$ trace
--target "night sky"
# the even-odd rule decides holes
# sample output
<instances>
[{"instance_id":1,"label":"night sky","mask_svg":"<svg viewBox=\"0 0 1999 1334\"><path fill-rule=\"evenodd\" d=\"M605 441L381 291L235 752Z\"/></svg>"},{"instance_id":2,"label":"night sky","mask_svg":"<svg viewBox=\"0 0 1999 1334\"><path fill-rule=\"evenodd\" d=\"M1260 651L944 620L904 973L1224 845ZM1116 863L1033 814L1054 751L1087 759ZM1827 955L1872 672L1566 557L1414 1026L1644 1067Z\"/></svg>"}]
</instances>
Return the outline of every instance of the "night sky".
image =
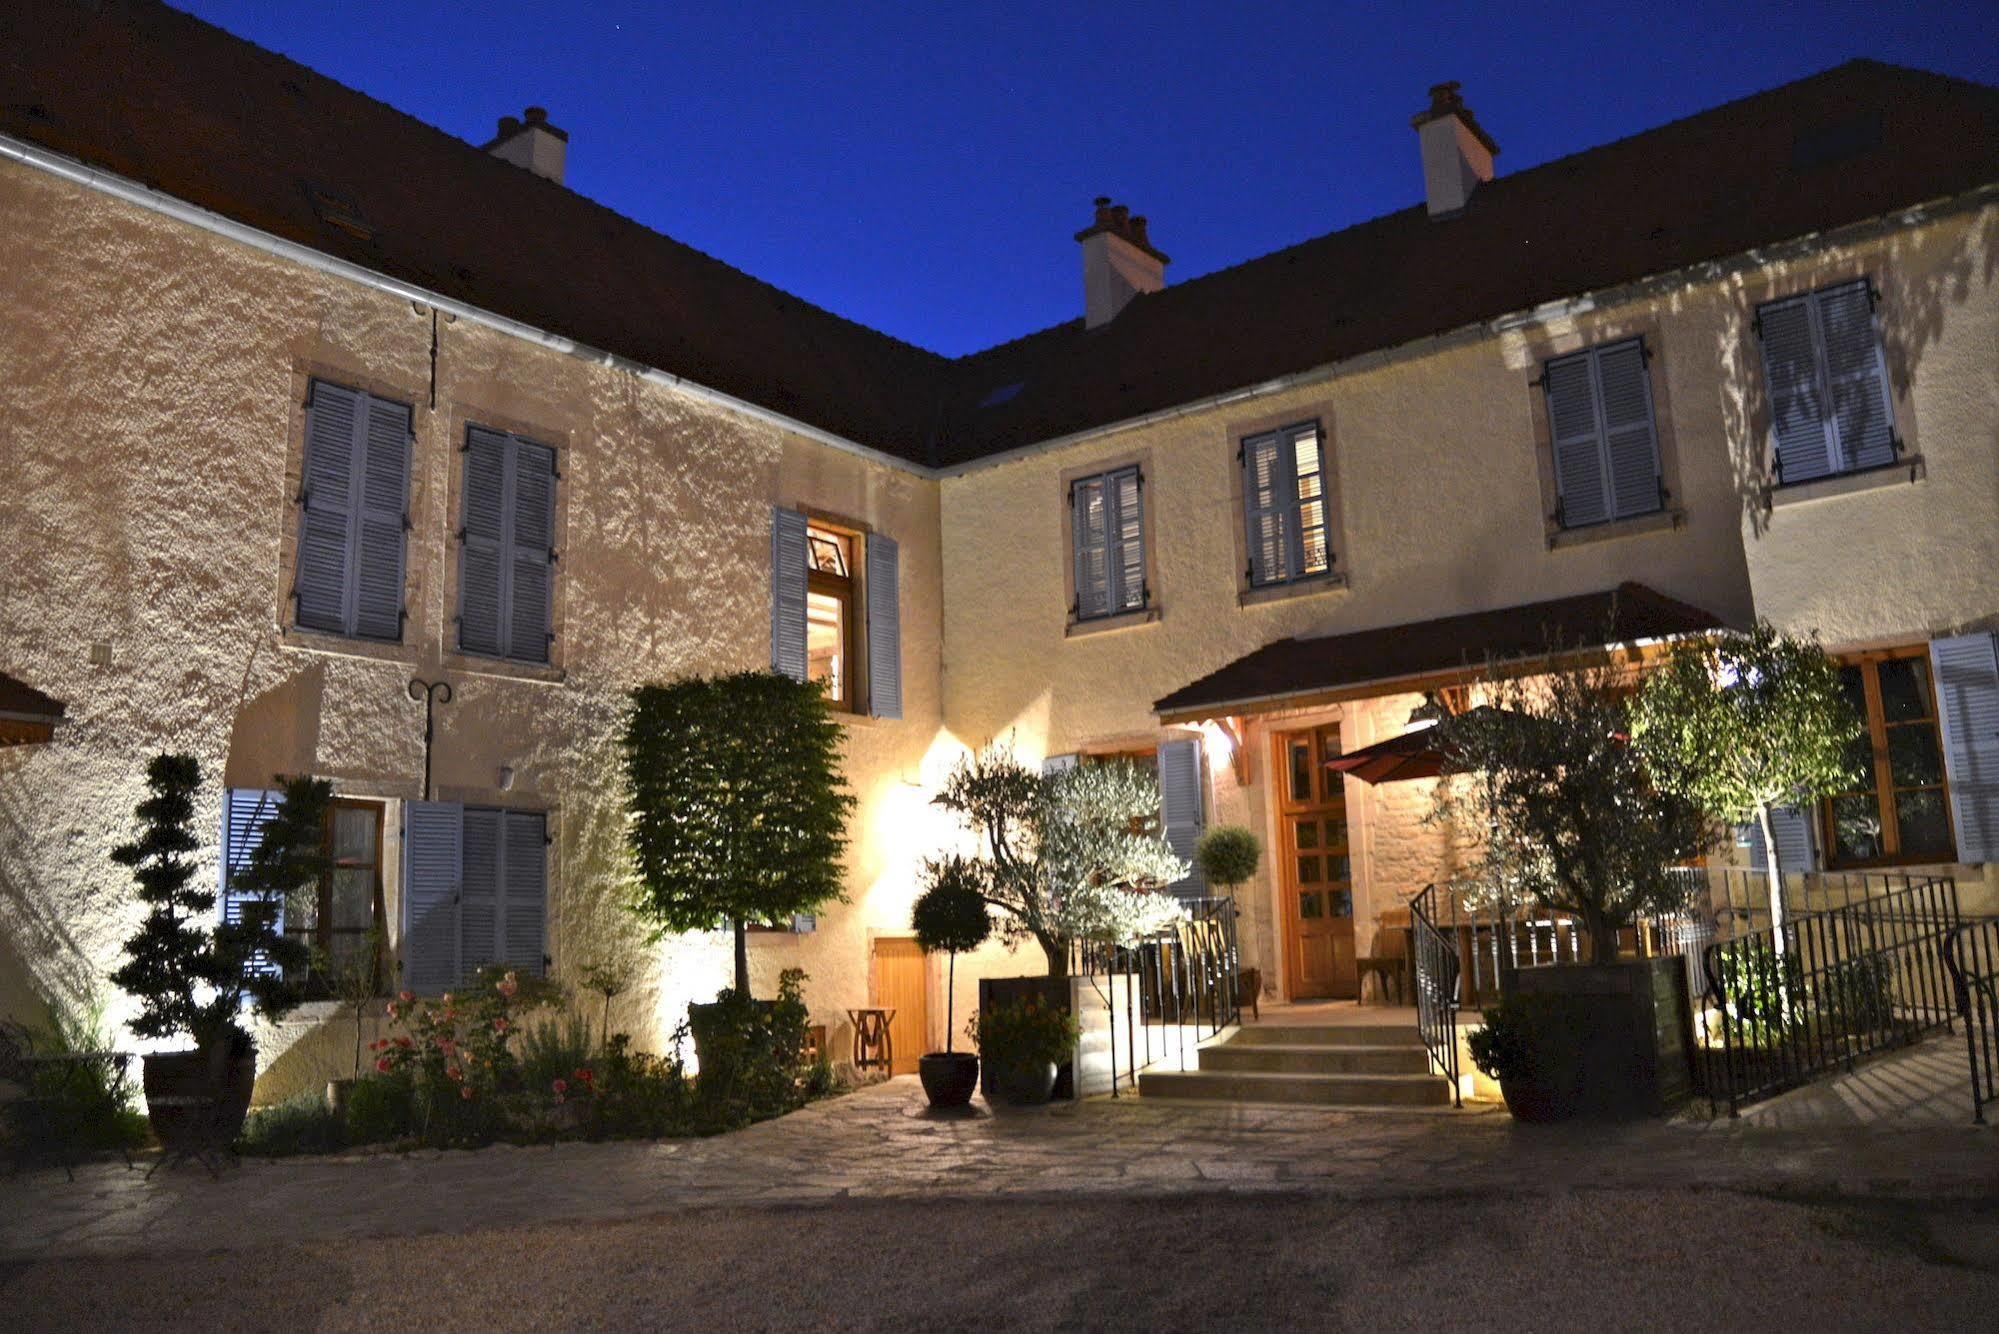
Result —
<instances>
[{"instance_id":1,"label":"night sky","mask_svg":"<svg viewBox=\"0 0 1999 1334\"><path fill-rule=\"evenodd\" d=\"M833 2L682 5L499 0L481 4L183 0L183 7L455 134L484 143L498 116L540 103L570 136L568 184L587 196L829 309L934 350L957 355L1074 317L1082 306L1075 231L1087 224L1092 196L1109 193L1150 217L1152 240L1171 256L1170 284L1417 202L1422 190L1411 118L1433 82L1452 78L1502 150L1497 169L1509 173L1864 55L1999 85L1999 0L1830 4L1695 0L1520 6L1020 3L849 6Z\"/></svg>"}]
</instances>

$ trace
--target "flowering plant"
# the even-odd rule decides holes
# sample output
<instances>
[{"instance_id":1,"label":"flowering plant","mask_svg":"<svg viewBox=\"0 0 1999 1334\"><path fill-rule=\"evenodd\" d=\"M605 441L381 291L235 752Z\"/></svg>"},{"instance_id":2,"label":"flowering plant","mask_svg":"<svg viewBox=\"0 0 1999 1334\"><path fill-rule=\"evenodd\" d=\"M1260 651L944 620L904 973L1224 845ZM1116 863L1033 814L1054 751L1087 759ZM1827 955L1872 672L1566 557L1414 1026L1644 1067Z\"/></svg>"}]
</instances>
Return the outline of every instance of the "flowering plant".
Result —
<instances>
[{"instance_id":1,"label":"flowering plant","mask_svg":"<svg viewBox=\"0 0 1999 1334\"><path fill-rule=\"evenodd\" d=\"M492 1093L511 1081L517 1064L509 1045L524 1012L554 1003L560 992L536 979L523 979L514 971L495 967L482 970L467 989L429 999L404 990L387 1005L386 1016L406 1031L370 1044L377 1073L407 1077L419 1101L421 1118L427 1129L442 1102L470 1103Z\"/></svg>"}]
</instances>

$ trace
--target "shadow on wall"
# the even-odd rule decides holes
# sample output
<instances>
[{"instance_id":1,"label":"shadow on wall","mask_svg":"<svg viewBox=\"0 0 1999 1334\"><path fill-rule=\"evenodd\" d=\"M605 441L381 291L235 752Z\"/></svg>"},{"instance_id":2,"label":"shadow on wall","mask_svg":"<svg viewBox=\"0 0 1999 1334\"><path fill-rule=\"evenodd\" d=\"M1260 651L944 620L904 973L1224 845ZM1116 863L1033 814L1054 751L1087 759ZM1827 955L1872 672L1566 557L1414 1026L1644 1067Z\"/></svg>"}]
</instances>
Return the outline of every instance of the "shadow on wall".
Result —
<instances>
[{"instance_id":1,"label":"shadow on wall","mask_svg":"<svg viewBox=\"0 0 1999 1334\"><path fill-rule=\"evenodd\" d=\"M314 660L301 671L260 694L243 701L237 709L230 735L222 782L228 787L271 788L279 775L313 774L318 747L325 680L325 666Z\"/></svg>"},{"instance_id":2,"label":"shadow on wall","mask_svg":"<svg viewBox=\"0 0 1999 1334\"><path fill-rule=\"evenodd\" d=\"M31 869L46 846L48 811L30 796L44 787L27 780L26 770L63 763L54 746L38 746L0 755L0 1016L39 1024L45 1017L50 999L82 1010L102 987L88 963L89 949L68 924L71 917L36 880ZM116 883L115 869L107 864L107 880Z\"/></svg>"},{"instance_id":3,"label":"shadow on wall","mask_svg":"<svg viewBox=\"0 0 1999 1334\"><path fill-rule=\"evenodd\" d=\"M1974 283L1990 288L1999 272L1999 212L1988 209L1958 230L1948 223L1944 227L1905 231L1892 235L1864 271L1877 289L1885 362L1901 426L1921 428L1909 418L1908 395L1924 356L1942 335L1951 308L1967 304L1974 294ZM1765 483L1770 416L1760 344L1752 327L1758 295L1744 291L1742 275L1731 284L1734 294L1724 313L1716 347L1723 422L1738 496L1753 537L1761 537L1768 530L1769 510ZM1814 269L1816 260L1772 265L1771 272ZM1827 271L1825 283L1846 275ZM1816 278L1806 288L1824 285Z\"/></svg>"}]
</instances>

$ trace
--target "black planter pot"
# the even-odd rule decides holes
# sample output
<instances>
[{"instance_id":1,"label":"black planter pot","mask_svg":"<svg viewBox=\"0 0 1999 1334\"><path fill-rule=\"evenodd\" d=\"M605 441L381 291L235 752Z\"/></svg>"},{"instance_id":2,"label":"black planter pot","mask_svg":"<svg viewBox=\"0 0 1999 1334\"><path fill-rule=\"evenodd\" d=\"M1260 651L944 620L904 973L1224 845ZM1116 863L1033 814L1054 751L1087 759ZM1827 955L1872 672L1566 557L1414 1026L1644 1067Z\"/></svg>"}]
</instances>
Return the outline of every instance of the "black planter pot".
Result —
<instances>
[{"instance_id":1,"label":"black planter pot","mask_svg":"<svg viewBox=\"0 0 1999 1334\"><path fill-rule=\"evenodd\" d=\"M1501 1080L1501 1089L1506 1107L1515 1120L1530 1123L1551 1123L1569 1120L1578 1113L1576 1081L1553 1083L1537 1079L1510 1078Z\"/></svg>"},{"instance_id":2,"label":"black planter pot","mask_svg":"<svg viewBox=\"0 0 1999 1334\"><path fill-rule=\"evenodd\" d=\"M932 1108L949 1109L966 1106L978 1084L979 1057L971 1053L946 1052L925 1054L919 1060L919 1077Z\"/></svg>"},{"instance_id":3,"label":"black planter pot","mask_svg":"<svg viewBox=\"0 0 1999 1334\"><path fill-rule=\"evenodd\" d=\"M1519 995L1536 999L1550 1017L1536 1081L1554 1093L1565 1093L1574 1107L1570 1114L1605 1119L1628 1119L1666 1115L1688 1098L1692 1087L1690 1016L1684 962L1677 958L1652 958L1601 964L1570 964L1521 969L1515 977Z\"/></svg>"},{"instance_id":4,"label":"black planter pot","mask_svg":"<svg viewBox=\"0 0 1999 1334\"><path fill-rule=\"evenodd\" d=\"M1049 1101L1054 1091L1057 1077L1057 1065L1053 1062L1008 1066L995 1066L992 1070L992 1078L1002 1100L1012 1105L1025 1106L1043 1105Z\"/></svg>"},{"instance_id":5,"label":"black planter pot","mask_svg":"<svg viewBox=\"0 0 1999 1334\"><path fill-rule=\"evenodd\" d=\"M229 1050L200 1050L147 1054L143 1059L143 1083L150 1127L169 1154L196 1154L227 1149L239 1135L247 1115L256 1074L256 1047L246 1041Z\"/></svg>"}]
</instances>

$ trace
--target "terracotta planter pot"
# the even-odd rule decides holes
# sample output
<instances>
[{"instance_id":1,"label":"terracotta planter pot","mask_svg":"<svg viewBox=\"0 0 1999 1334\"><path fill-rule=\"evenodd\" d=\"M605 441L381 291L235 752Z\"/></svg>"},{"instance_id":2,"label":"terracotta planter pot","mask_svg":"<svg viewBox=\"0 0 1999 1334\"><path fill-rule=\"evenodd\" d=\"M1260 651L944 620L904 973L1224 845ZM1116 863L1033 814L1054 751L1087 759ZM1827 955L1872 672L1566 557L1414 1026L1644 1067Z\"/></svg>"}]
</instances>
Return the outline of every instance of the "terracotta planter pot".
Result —
<instances>
[{"instance_id":1,"label":"terracotta planter pot","mask_svg":"<svg viewBox=\"0 0 1999 1334\"><path fill-rule=\"evenodd\" d=\"M234 1055L209 1051L187 1051L148 1054L143 1060L143 1083L150 1125L168 1153L187 1154L227 1150L241 1132L251 1099L256 1073L256 1047L246 1041Z\"/></svg>"},{"instance_id":2,"label":"terracotta planter pot","mask_svg":"<svg viewBox=\"0 0 1999 1334\"><path fill-rule=\"evenodd\" d=\"M919 1060L919 1077L932 1108L949 1109L966 1106L978 1084L979 1057L971 1053L928 1053Z\"/></svg>"},{"instance_id":3,"label":"terracotta planter pot","mask_svg":"<svg viewBox=\"0 0 1999 1334\"><path fill-rule=\"evenodd\" d=\"M1052 1062L1010 1067L994 1067L992 1073L993 1080L1003 1101L1013 1105L1028 1106L1047 1104L1056 1086L1057 1066Z\"/></svg>"}]
</instances>

